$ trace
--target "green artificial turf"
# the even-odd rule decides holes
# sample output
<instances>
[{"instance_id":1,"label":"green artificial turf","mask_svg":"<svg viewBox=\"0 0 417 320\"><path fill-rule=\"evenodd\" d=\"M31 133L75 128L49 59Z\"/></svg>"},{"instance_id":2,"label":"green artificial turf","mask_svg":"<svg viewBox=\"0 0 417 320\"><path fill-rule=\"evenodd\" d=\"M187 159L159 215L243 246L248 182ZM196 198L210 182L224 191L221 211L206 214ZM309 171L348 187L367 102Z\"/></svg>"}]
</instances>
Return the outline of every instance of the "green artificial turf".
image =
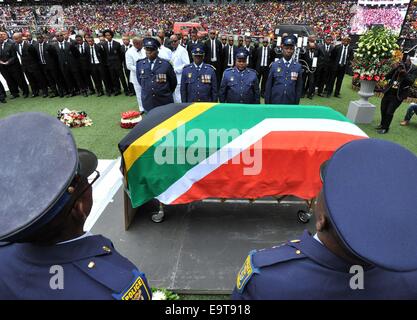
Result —
<instances>
[{"instance_id":1,"label":"green artificial turf","mask_svg":"<svg viewBox=\"0 0 417 320\"><path fill-rule=\"evenodd\" d=\"M58 110L65 107L73 109L86 111L94 123L92 127L77 128L71 129L80 148L86 148L95 152L100 159L112 159L117 158L120 154L117 147L118 142L130 131L119 127L121 112L133 109L137 109L136 97L128 97L121 95L116 97L111 97L103 96L99 98L95 96L85 97L80 96L69 98L44 98L40 97L23 99L22 97L13 100L8 99L8 104L0 104L0 118L19 112L32 111L40 111L48 113L52 115L56 115ZM358 125L371 137L376 137L390 140L401 144L417 154L417 145L416 141L417 125L417 119L413 119L408 127L402 127L398 124L403 118L409 103L403 103L396 113L389 133L384 135L377 134L374 128L379 122L380 118L379 108L381 99L378 97L374 97L369 100L378 107L376 116L373 123L368 125ZM346 115L350 100L358 100L358 95L351 87L351 78L346 75L341 94L341 98L323 98L315 96L312 100L306 99L302 99L301 104L308 105L319 105L331 107L345 115Z\"/></svg>"}]
</instances>

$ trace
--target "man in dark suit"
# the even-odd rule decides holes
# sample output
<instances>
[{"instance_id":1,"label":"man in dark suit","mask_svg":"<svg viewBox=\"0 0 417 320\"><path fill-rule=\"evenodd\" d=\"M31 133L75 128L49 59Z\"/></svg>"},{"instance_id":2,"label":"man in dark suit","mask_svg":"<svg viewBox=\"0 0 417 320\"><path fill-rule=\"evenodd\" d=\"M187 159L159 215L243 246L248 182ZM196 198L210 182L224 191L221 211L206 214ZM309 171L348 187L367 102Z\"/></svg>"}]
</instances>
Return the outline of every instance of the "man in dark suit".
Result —
<instances>
[{"instance_id":1,"label":"man in dark suit","mask_svg":"<svg viewBox=\"0 0 417 320\"><path fill-rule=\"evenodd\" d=\"M128 90L124 92L126 96L132 96L135 94L133 84L129 81L130 77L130 71L127 67L126 64L125 55L128 49L132 47L129 36L123 36L122 38L122 42L121 49L123 58L122 59L123 68L122 77L125 77L126 81L128 85Z\"/></svg>"},{"instance_id":2,"label":"man in dark suit","mask_svg":"<svg viewBox=\"0 0 417 320\"><path fill-rule=\"evenodd\" d=\"M45 37L41 34L37 34L37 42L34 46L37 53L38 59L40 62L40 70L43 76L52 92L51 98L58 96L57 83L61 95L63 95L62 84L60 83L61 75L58 74L59 70L58 63L58 58L55 51L50 49L50 44L45 41ZM48 94L48 92L45 93Z\"/></svg>"},{"instance_id":3,"label":"man in dark suit","mask_svg":"<svg viewBox=\"0 0 417 320\"><path fill-rule=\"evenodd\" d=\"M247 67L250 68L255 69L255 65L254 61L255 55L255 50L251 43L252 42L250 37L248 36L245 37L245 41L244 50L245 48L248 53L247 62Z\"/></svg>"},{"instance_id":4,"label":"man in dark suit","mask_svg":"<svg viewBox=\"0 0 417 320\"><path fill-rule=\"evenodd\" d=\"M113 91L115 96L121 95L120 81L122 84L123 88L125 92L129 92L128 91L126 80L123 74L123 67L122 65L123 55L121 46L119 42L113 40L114 33L110 30L105 30L104 35L106 38L107 42L105 46L107 58L107 67L109 71Z\"/></svg>"},{"instance_id":5,"label":"man in dark suit","mask_svg":"<svg viewBox=\"0 0 417 320\"><path fill-rule=\"evenodd\" d=\"M273 54L272 49L269 45L269 38L265 37L262 42L262 46L259 47L256 51L256 61L255 66L257 73L259 82L261 83L261 96L264 97L265 91L265 87L266 83L269 73L270 65L273 61Z\"/></svg>"},{"instance_id":6,"label":"man in dark suit","mask_svg":"<svg viewBox=\"0 0 417 320\"><path fill-rule=\"evenodd\" d=\"M307 92L307 98L312 99L315 91L315 78L317 65L320 58L320 51L318 50L315 42L309 42L306 48L306 51L300 55L299 61L302 66L304 70L303 75L303 89L302 96L303 98Z\"/></svg>"},{"instance_id":7,"label":"man in dark suit","mask_svg":"<svg viewBox=\"0 0 417 320\"><path fill-rule=\"evenodd\" d=\"M57 36L57 42L54 46L54 50L57 52L59 67L62 74L65 80L66 90L65 94L69 97L75 96L78 89L83 91L84 96L88 96L87 91L83 83L80 72L80 63L79 61L80 53L73 43L64 40L64 32L58 32L56 38Z\"/></svg>"},{"instance_id":8,"label":"man in dark suit","mask_svg":"<svg viewBox=\"0 0 417 320\"><path fill-rule=\"evenodd\" d=\"M19 97L19 86L22 91L25 99L29 96L29 89L24 76L21 65L18 60L16 51L15 44L10 42L6 43L2 37L0 40L0 71L6 80L8 87L13 99Z\"/></svg>"},{"instance_id":9,"label":"man in dark suit","mask_svg":"<svg viewBox=\"0 0 417 320\"><path fill-rule=\"evenodd\" d=\"M233 68L235 64L235 56L237 52L237 46L234 45L234 40L233 36L229 36L228 39L228 43L223 49L223 72L228 68Z\"/></svg>"},{"instance_id":10,"label":"man in dark suit","mask_svg":"<svg viewBox=\"0 0 417 320\"><path fill-rule=\"evenodd\" d=\"M410 89L417 77L417 68L411 62L410 58L407 58L405 63L401 63L394 67L386 76L386 79L390 81L384 91L384 95L381 101L381 120L380 125L376 128L379 134L384 134L388 133L390 125L392 121L395 112L401 104L408 96Z\"/></svg>"},{"instance_id":11,"label":"man in dark suit","mask_svg":"<svg viewBox=\"0 0 417 320\"><path fill-rule=\"evenodd\" d=\"M322 94L326 84L326 92L330 87L332 78L334 62L333 52L335 48L333 44L333 39L331 35L327 35L325 38L325 42L323 45L319 45L320 57L317 68L316 73L316 84L318 88L318 96L322 97Z\"/></svg>"},{"instance_id":12,"label":"man in dark suit","mask_svg":"<svg viewBox=\"0 0 417 320\"><path fill-rule=\"evenodd\" d=\"M89 56L88 49L88 45L83 39L81 35L77 35L75 38L76 42L76 47L79 52L79 71L82 81L82 85L85 91L89 89L91 95L95 94L95 90L91 79L89 70L90 66Z\"/></svg>"},{"instance_id":13,"label":"man in dark suit","mask_svg":"<svg viewBox=\"0 0 417 320\"><path fill-rule=\"evenodd\" d=\"M104 95L103 86L103 81L106 87L107 85L106 80L106 76L104 68L105 61L105 52L102 46L94 43L94 39L91 37L86 38L88 44L87 49L87 53L89 64L89 76L93 79L95 87L97 92L97 96L100 97Z\"/></svg>"},{"instance_id":14,"label":"man in dark suit","mask_svg":"<svg viewBox=\"0 0 417 320\"><path fill-rule=\"evenodd\" d=\"M346 72L348 66L353 59L354 52L352 47L350 44L350 38L346 36L342 38L342 44L336 46L333 53L334 59L333 73L330 85L327 91L327 97L330 97L333 91L334 84L336 81L336 85L334 91L334 96L340 98L340 92L344 76Z\"/></svg>"},{"instance_id":15,"label":"man in dark suit","mask_svg":"<svg viewBox=\"0 0 417 320\"><path fill-rule=\"evenodd\" d=\"M190 61L193 61L192 53L192 49L198 44L202 42L198 39L198 34L197 30L193 29L191 32L191 39L188 43L187 49Z\"/></svg>"},{"instance_id":16,"label":"man in dark suit","mask_svg":"<svg viewBox=\"0 0 417 320\"><path fill-rule=\"evenodd\" d=\"M222 47L221 43L216 37L217 34L215 30L211 30L209 34L209 38L205 43L205 63L212 65L215 69L217 79L221 79L222 53ZM218 81L217 84L218 88L220 85L220 81Z\"/></svg>"},{"instance_id":17,"label":"man in dark suit","mask_svg":"<svg viewBox=\"0 0 417 320\"><path fill-rule=\"evenodd\" d=\"M21 33L16 33L12 36L15 42L15 49L23 71L26 75L32 90L32 97L36 97L39 96L39 90L42 89L43 96L46 97L48 96L47 91L47 82L43 77L40 69L38 56L34 46L28 43L26 38L24 42Z\"/></svg>"}]
</instances>

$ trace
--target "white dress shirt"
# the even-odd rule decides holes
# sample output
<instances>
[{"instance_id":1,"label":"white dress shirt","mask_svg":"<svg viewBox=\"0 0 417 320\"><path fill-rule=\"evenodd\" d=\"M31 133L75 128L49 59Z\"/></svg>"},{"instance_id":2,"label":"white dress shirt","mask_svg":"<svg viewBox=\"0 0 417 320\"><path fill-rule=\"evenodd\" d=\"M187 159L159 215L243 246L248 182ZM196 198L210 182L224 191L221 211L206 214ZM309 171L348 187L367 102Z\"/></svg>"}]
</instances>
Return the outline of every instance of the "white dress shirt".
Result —
<instances>
[{"instance_id":1,"label":"white dress shirt","mask_svg":"<svg viewBox=\"0 0 417 320\"><path fill-rule=\"evenodd\" d=\"M146 53L144 48L143 48L138 52L136 48L133 45L132 47L128 49L125 55L126 65L127 69L131 70L130 74L129 79L131 83L137 83L136 70L136 64L138 60L143 59L146 57Z\"/></svg>"},{"instance_id":2,"label":"white dress shirt","mask_svg":"<svg viewBox=\"0 0 417 320\"><path fill-rule=\"evenodd\" d=\"M162 45L159 49L159 52L158 56L163 59L170 61L171 61L172 57L172 51L168 48Z\"/></svg>"},{"instance_id":3,"label":"white dress shirt","mask_svg":"<svg viewBox=\"0 0 417 320\"><path fill-rule=\"evenodd\" d=\"M177 77L178 84L180 84L181 77L184 66L185 66L191 63L190 62L187 50L181 46L178 46L177 49L172 52L172 56L171 60L170 60L172 64Z\"/></svg>"}]
</instances>

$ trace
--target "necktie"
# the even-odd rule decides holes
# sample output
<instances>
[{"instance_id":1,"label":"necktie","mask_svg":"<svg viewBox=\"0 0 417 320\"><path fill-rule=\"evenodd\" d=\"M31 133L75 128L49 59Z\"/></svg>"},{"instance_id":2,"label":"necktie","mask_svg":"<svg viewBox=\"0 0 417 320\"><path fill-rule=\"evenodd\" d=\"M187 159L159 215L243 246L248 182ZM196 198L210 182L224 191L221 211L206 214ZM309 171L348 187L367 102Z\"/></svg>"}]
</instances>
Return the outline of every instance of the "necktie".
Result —
<instances>
[{"instance_id":1,"label":"necktie","mask_svg":"<svg viewBox=\"0 0 417 320\"><path fill-rule=\"evenodd\" d=\"M314 55L314 52L310 51L310 59L313 59Z\"/></svg>"},{"instance_id":2,"label":"necktie","mask_svg":"<svg viewBox=\"0 0 417 320\"><path fill-rule=\"evenodd\" d=\"M93 47L94 46L89 47L91 48L91 51L92 63L95 64L94 52Z\"/></svg>"},{"instance_id":3,"label":"necktie","mask_svg":"<svg viewBox=\"0 0 417 320\"><path fill-rule=\"evenodd\" d=\"M343 51L340 64L343 66L346 64L346 56L347 46L344 46L343 49Z\"/></svg>"},{"instance_id":4,"label":"necktie","mask_svg":"<svg viewBox=\"0 0 417 320\"><path fill-rule=\"evenodd\" d=\"M41 62L42 64L46 64L45 61L43 51L43 44L44 43L40 44L40 50Z\"/></svg>"},{"instance_id":5,"label":"necktie","mask_svg":"<svg viewBox=\"0 0 417 320\"><path fill-rule=\"evenodd\" d=\"M285 63L286 68L288 68L290 64L287 60Z\"/></svg>"},{"instance_id":6,"label":"necktie","mask_svg":"<svg viewBox=\"0 0 417 320\"><path fill-rule=\"evenodd\" d=\"M64 43L63 42L59 45L61 46L61 50L64 50Z\"/></svg>"},{"instance_id":7,"label":"necktie","mask_svg":"<svg viewBox=\"0 0 417 320\"><path fill-rule=\"evenodd\" d=\"M111 42L109 42L109 52L111 52L112 46L111 47Z\"/></svg>"},{"instance_id":8,"label":"necktie","mask_svg":"<svg viewBox=\"0 0 417 320\"><path fill-rule=\"evenodd\" d=\"M22 44L19 44L19 53L21 57L22 54Z\"/></svg>"},{"instance_id":9,"label":"necktie","mask_svg":"<svg viewBox=\"0 0 417 320\"><path fill-rule=\"evenodd\" d=\"M327 54L329 51L329 47L330 46L326 45L326 50Z\"/></svg>"},{"instance_id":10,"label":"necktie","mask_svg":"<svg viewBox=\"0 0 417 320\"><path fill-rule=\"evenodd\" d=\"M152 71L154 66L154 61L150 61L150 66Z\"/></svg>"}]
</instances>

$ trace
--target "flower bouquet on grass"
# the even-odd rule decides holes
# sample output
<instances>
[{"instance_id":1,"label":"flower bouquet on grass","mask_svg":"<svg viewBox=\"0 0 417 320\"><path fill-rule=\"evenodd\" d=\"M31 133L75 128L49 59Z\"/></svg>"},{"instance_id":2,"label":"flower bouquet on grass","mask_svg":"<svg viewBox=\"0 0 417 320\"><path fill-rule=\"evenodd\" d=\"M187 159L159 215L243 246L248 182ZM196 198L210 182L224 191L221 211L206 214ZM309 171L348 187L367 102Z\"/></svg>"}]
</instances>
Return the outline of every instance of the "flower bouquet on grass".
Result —
<instances>
[{"instance_id":1,"label":"flower bouquet on grass","mask_svg":"<svg viewBox=\"0 0 417 320\"><path fill-rule=\"evenodd\" d=\"M124 112L121 115L121 120L120 125L122 128L129 129L133 128L137 123L139 123L142 119L141 113L139 111L131 110L130 111Z\"/></svg>"},{"instance_id":2,"label":"flower bouquet on grass","mask_svg":"<svg viewBox=\"0 0 417 320\"><path fill-rule=\"evenodd\" d=\"M383 27L378 26L370 29L361 37L358 43L358 48L354 55L354 58L352 62L352 67L354 74L353 78L363 80L374 81L378 82L385 79L385 75L391 70L392 66L398 58L398 52L396 51L399 47L397 43L395 34Z\"/></svg>"},{"instance_id":3,"label":"flower bouquet on grass","mask_svg":"<svg viewBox=\"0 0 417 320\"><path fill-rule=\"evenodd\" d=\"M92 120L90 119L85 111L81 111L71 110L70 110L66 108L59 110L58 113L57 118L67 126L71 128L75 128L79 127L90 126L93 124Z\"/></svg>"},{"instance_id":4,"label":"flower bouquet on grass","mask_svg":"<svg viewBox=\"0 0 417 320\"><path fill-rule=\"evenodd\" d=\"M159 288L161 289L156 288L152 288L152 300L178 300L180 299L179 295L172 292L164 288Z\"/></svg>"}]
</instances>

